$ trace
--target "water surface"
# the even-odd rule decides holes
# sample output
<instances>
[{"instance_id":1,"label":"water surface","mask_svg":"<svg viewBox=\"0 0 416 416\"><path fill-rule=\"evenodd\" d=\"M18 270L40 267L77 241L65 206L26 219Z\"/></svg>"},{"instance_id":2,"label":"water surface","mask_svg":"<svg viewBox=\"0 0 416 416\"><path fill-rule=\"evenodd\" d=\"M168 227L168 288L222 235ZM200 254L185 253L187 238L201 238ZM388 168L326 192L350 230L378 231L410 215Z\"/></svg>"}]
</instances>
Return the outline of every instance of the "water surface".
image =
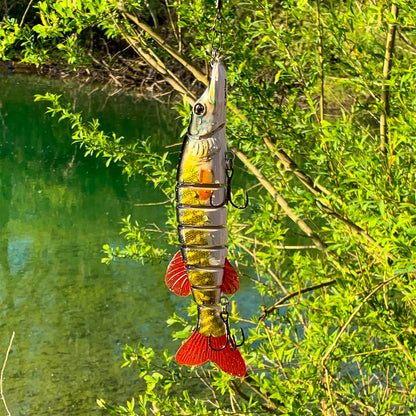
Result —
<instances>
[{"instance_id":1,"label":"water surface","mask_svg":"<svg viewBox=\"0 0 416 416\"><path fill-rule=\"evenodd\" d=\"M0 355L2 361L12 332L16 333L5 374L4 391L12 415L89 415L102 414L95 402L100 396L121 403L136 394L134 372L120 369L122 348L127 343L134 345L141 341L159 350L172 346L165 321L175 309L175 302L164 286L163 279L165 264L144 266L133 261L117 261L108 266L101 263L103 243L124 244L119 234L121 219L129 214L146 222L164 223L164 207L135 207L137 203L161 201L165 198L141 178L128 182L117 167L106 168L102 160L83 156L83 152L71 143L69 126L44 115L45 103L33 103L33 94L53 91L63 95L62 101L71 103L76 109L84 111L85 118L99 117L104 129L127 137L140 139L149 136L158 143L170 143L177 133L175 114L166 106L153 101L139 100L130 95L112 95L95 87L12 74L0 79Z\"/></svg>"}]
</instances>

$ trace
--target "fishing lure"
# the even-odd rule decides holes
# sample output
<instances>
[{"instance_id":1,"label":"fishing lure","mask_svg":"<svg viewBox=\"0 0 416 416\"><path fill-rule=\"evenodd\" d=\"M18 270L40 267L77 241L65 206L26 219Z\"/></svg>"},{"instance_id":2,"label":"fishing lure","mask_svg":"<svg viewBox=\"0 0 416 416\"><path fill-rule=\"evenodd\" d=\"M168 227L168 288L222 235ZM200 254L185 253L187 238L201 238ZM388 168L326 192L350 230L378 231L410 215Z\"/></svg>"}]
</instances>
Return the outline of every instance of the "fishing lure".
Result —
<instances>
[{"instance_id":1,"label":"fishing lure","mask_svg":"<svg viewBox=\"0 0 416 416\"><path fill-rule=\"evenodd\" d=\"M180 296L186 296L192 293L198 308L198 324L190 338L181 346L176 355L176 360L179 364L190 365L199 365L209 361L216 363L223 371L235 376L243 377L246 372L246 366L234 337L230 335L227 307L229 302L225 295L235 293L239 287L239 277L227 258L227 226L227 203L231 201L231 180L233 173L233 153L227 151L225 130L226 122L227 80L225 69L218 57L214 57L210 84L193 108L191 122L183 144L177 174L176 200L177 206L178 232L181 248L173 258L168 267L165 280L169 290Z\"/></svg>"}]
</instances>

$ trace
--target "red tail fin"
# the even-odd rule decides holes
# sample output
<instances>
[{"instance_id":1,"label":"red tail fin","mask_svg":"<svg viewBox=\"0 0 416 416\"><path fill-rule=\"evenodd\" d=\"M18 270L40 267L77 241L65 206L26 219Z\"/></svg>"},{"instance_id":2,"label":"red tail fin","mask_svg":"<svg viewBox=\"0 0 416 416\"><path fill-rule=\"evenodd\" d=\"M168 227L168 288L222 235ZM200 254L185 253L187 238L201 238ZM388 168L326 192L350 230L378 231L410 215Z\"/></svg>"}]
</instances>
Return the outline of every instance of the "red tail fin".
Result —
<instances>
[{"instance_id":1,"label":"red tail fin","mask_svg":"<svg viewBox=\"0 0 416 416\"><path fill-rule=\"evenodd\" d=\"M218 349L222 348L226 342L226 336L218 337L211 337L211 348L208 341L209 337L202 335L195 331L192 335L179 349L175 357L177 362L182 365L201 365L209 360L215 363L225 372L234 376L243 377L246 373L246 365L238 349L232 350L229 341L225 348L219 351L214 350L213 348Z\"/></svg>"}]
</instances>

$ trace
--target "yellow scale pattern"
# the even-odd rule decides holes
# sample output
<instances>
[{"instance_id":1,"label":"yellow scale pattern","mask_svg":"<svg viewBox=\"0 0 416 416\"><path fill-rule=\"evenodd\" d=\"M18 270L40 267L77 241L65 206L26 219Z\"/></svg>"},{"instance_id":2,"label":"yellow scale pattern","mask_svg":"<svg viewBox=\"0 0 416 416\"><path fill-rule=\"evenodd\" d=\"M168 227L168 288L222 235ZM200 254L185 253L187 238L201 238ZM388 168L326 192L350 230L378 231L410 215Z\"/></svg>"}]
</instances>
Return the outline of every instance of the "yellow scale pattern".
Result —
<instances>
[{"instance_id":1,"label":"yellow scale pattern","mask_svg":"<svg viewBox=\"0 0 416 416\"><path fill-rule=\"evenodd\" d=\"M214 286L215 284L214 277L214 273L210 271L200 270L193 270L189 272L189 279L192 286Z\"/></svg>"},{"instance_id":2,"label":"yellow scale pattern","mask_svg":"<svg viewBox=\"0 0 416 416\"><path fill-rule=\"evenodd\" d=\"M188 205L200 205L200 199L199 195L197 191L193 189L186 188L180 190L180 194L179 198L178 203L180 203Z\"/></svg>"},{"instance_id":3,"label":"yellow scale pattern","mask_svg":"<svg viewBox=\"0 0 416 416\"><path fill-rule=\"evenodd\" d=\"M189 264L197 266L209 266L211 265L210 256L210 252L206 251L198 250L193 250L191 249L187 251L187 260Z\"/></svg>"},{"instance_id":4,"label":"yellow scale pattern","mask_svg":"<svg viewBox=\"0 0 416 416\"><path fill-rule=\"evenodd\" d=\"M184 231L183 229L184 237L185 241L187 245L208 245L208 240L206 236L206 232L201 231L203 230L186 229Z\"/></svg>"},{"instance_id":5,"label":"yellow scale pattern","mask_svg":"<svg viewBox=\"0 0 416 416\"><path fill-rule=\"evenodd\" d=\"M188 210L183 212L181 219L182 223L186 225L205 225L208 221L208 219L203 210Z\"/></svg>"},{"instance_id":6,"label":"yellow scale pattern","mask_svg":"<svg viewBox=\"0 0 416 416\"><path fill-rule=\"evenodd\" d=\"M200 178L198 177L200 176L199 171L199 167L195 162L195 161L190 158L188 158L185 164L181 173L182 178L184 182L191 183L198 183Z\"/></svg>"},{"instance_id":7,"label":"yellow scale pattern","mask_svg":"<svg viewBox=\"0 0 416 416\"><path fill-rule=\"evenodd\" d=\"M205 308L201 307L199 311L199 325L198 332L204 336L208 336L219 337L225 335L225 327L224 323L220 317L215 309L209 308Z\"/></svg>"},{"instance_id":8,"label":"yellow scale pattern","mask_svg":"<svg viewBox=\"0 0 416 416\"><path fill-rule=\"evenodd\" d=\"M189 277L193 287L192 290L196 303L202 306L199 310L199 325L198 332L206 336L219 337L225 335L225 325L218 313L218 310L210 307L219 303L220 291L219 287L214 289L210 288L198 288L194 286L215 286L214 273L207 271L198 271L194 270ZM178 195L178 204L202 206L210 205L210 201L211 189L204 189L203 184L215 183L211 167L204 162L203 167L200 162L198 147L193 150L194 154L190 151L185 159L186 161L180 172L180 181L184 183L190 183L202 185L200 189L184 188L180 189ZM208 225L209 219L204 210L193 209L191 210L183 209L180 215L180 222L185 225L192 226L199 225L204 226ZM187 263L196 266L210 266L212 261L210 251L194 249L187 249ZM184 229L182 232L183 239L188 247L194 245L206 246L210 243L207 238L207 234L200 230Z\"/></svg>"},{"instance_id":9,"label":"yellow scale pattern","mask_svg":"<svg viewBox=\"0 0 416 416\"><path fill-rule=\"evenodd\" d=\"M205 289L193 288L192 290L195 301L199 304L204 305L208 305L208 306L219 303L220 291L219 289Z\"/></svg>"}]
</instances>

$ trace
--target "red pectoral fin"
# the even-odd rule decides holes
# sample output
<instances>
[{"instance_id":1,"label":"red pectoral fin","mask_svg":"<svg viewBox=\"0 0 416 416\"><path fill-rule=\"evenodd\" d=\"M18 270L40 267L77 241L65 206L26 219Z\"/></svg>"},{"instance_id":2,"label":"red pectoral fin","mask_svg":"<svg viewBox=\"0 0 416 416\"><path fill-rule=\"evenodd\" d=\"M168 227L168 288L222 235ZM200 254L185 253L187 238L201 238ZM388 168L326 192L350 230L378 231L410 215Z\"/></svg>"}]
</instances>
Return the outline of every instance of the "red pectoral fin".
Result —
<instances>
[{"instance_id":1,"label":"red pectoral fin","mask_svg":"<svg viewBox=\"0 0 416 416\"><path fill-rule=\"evenodd\" d=\"M221 370L233 376L242 377L246 374L246 365L238 349L232 348L225 335L220 337L212 337L209 343L209 337L202 335L195 331L191 336L181 347L178 351L175 358L178 363L182 365L201 365L209 360L217 364Z\"/></svg>"},{"instance_id":2,"label":"red pectoral fin","mask_svg":"<svg viewBox=\"0 0 416 416\"><path fill-rule=\"evenodd\" d=\"M224 267L224 275L223 282L221 286L221 289L222 293L227 294L232 294L236 292L239 288L240 283L239 282L239 278L234 268L227 259L226 259Z\"/></svg>"},{"instance_id":3,"label":"red pectoral fin","mask_svg":"<svg viewBox=\"0 0 416 416\"><path fill-rule=\"evenodd\" d=\"M178 251L173 258L168 266L165 278L165 282L169 289L177 295L182 296L189 296L191 288L186 269L186 267L183 260L181 251Z\"/></svg>"}]
</instances>

